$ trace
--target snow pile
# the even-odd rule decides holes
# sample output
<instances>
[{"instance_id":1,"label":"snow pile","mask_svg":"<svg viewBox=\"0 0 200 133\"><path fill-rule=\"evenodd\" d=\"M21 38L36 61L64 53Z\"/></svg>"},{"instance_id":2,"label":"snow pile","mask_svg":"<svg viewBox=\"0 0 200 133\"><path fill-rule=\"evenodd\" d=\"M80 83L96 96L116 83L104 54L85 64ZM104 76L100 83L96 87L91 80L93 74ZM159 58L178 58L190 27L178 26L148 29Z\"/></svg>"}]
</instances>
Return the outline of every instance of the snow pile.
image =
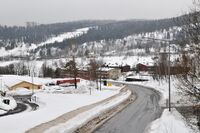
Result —
<instances>
[{"instance_id":1,"label":"snow pile","mask_svg":"<svg viewBox=\"0 0 200 133\"><path fill-rule=\"evenodd\" d=\"M55 85L49 86L45 85L42 90L42 91L47 93L64 94L81 94L86 93L90 91L90 88L94 89L94 87L96 84L94 82L81 79L80 80L79 84L78 82L77 85L77 89L75 89L74 84L64 83L66 84ZM56 83L57 80L65 80L63 79L54 79L52 80ZM116 90L115 86L114 89Z\"/></svg>"},{"instance_id":2,"label":"snow pile","mask_svg":"<svg viewBox=\"0 0 200 133\"><path fill-rule=\"evenodd\" d=\"M51 128L44 132L47 133L52 133L56 132L63 133L70 133L75 131L76 129L81 127L91 120L95 118L101 114L118 105L127 99L132 94L130 93L132 92L129 91L125 92L119 96L111 100L106 103L101 104L90 110L82 113L73 118L65 123L61 124L58 125Z\"/></svg>"},{"instance_id":3,"label":"snow pile","mask_svg":"<svg viewBox=\"0 0 200 133\"><path fill-rule=\"evenodd\" d=\"M64 87L56 85L54 86L45 86L43 90L42 91L47 93L51 93L60 94L58 93L63 94L80 94L87 93L88 92L88 88L83 86L78 86L77 90L76 88L75 90L74 86Z\"/></svg>"},{"instance_id":4,"label":"snow pile","mask_svg":"<svg viewBox=\"0 0 200 133\"><path fill-rule=\"evenodd\" d=\"M4 114L8 111L1 110L0 109L0 114Z\"/></svg>"},{"instance_id":5,"label":"snow pile","mask_svg":"<svg viewBox=\"0 0 200 133\"><path fill-rule=\"evenodd\" d=\"M15 91L6 92L8 93L6 94L13 95L28 95L32 94L32 90L31 90L24 88L19 88Z\"/></svg>"},{"instance_id":6,"label":"snow pile","mask_svg":"<svg viewBox=\"0 0 200 133\"><path fill-rule=\"evenodd\" d=\"M152 123L148 129L147 128L146 133L192 133L193 131L188 127L187 126L183 119L183 118L176 110L172 110L171 114L167 109L165 109L161 117L161 118L158 119L153 122Z\"/></svg>"},{"instance_id":7,"label":"snow pile","mask_svg":"<svg viewBox=\"0 0 200 133\"><path fill-rule=\"evenodd\" d=\"M6 110L4 111L12 110L17 107L17 104L15 100L11 97L0 97L0 110ZM4 103L4 100L9 100L9 104Z\"/></svg>"}]
</instances>

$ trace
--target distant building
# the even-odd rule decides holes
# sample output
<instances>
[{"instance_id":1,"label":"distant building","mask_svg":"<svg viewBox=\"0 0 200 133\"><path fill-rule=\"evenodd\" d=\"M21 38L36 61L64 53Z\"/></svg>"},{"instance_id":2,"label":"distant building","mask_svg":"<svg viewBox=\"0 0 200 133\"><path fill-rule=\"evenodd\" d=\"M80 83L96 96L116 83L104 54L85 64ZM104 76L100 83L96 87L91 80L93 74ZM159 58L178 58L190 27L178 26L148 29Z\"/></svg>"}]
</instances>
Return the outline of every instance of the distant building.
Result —
<instances>
[{"instance_id":1,"label":"distant building","mask_svg":"<svg viewBox=\"0 0 200 133\"><path fill-rule=\"evenodd\" d=\"M89 72L87 68L81 68L83 69L79 69L78 72L78 77L82 78L83 79L89 80L90 79L89 74Z\"/></svg>"},{"instance_id":2,"label":"distant building","mask_svg":"<svg viewBox=\"0 0 200 133\"><path fill-rule=\"evenodd\" d=\"M107 64L103 65L103 67L112 68L120 69L122 73L123 72L129 72L131 68L130 65L125 65L111 64Z\"/></svg>"},{"instance_id":3,"label":"distant building","mask_svg":"<svg viewBox=\"0 0 200 133\"><path fill-rule=\"evenodd\" d=\"M32 78L28 76L24 76L10 75L6 75L1 77L3 82L3 88L7 90L7 89L10 90L15 90L19 88L33 89L37 90L38 89L42 89L42 85L43 85L48 82L52 80L50 79L44 79L38 78L36 77Z\"/></svg>"},{"instance_id":4,"label":"distant building","mask_svg":"<svg viewBox=\"0 0 200 133\"><path fill-rule=\"evenodd\" d=\"M148 66L140 63L136 65L137 71L148 71Z\"/></svg>"},{"instance_id":5,"label":"distant building","mask_svg":"<svg viewBox=\"0 0 200 133\"><path fill-rule=\"evenodd\" d=\"M113 68L102 67L101 69L100 67L97 71L97 73L98 77L104 79L102 78L107 79L116 79L120 77L121 75L121 69L117 68ZM78 72L78 77L88 80L90 79L90 71L87 70L89 69L79 69Z\"/></svg>"},{"instance_id":6,"label":"distant building","mask_svg":"<svg viewBox=\"0 0 200 133\"><path fill-rule=\"evenodd\" d=\"M110 68L102 67L104 68L99 68L99 71L98 72L101 77L107 79L116 79L120 77L121 75L121 69L117 68Z\"/></svg>"},{"instance_id":7,"label":"distant building","mask_svg":"<svg viewBox=\"0 0 200 133\"><path fill-rule=\"evenodd\" d=\"M57 85L66 84L74 84L75 83L75 79L59 79L61 80L57 80L56 83ZM80 83L80 79L78 77L76 80L76 83Z\"/></svg>"},{"instance_id":8,"label":"distant building","mask_svg":"<svg viewBox=\"0 0 200 133\"><path fill-rule=\"evenodd\" d=\"M121 66L120 68L122 73L123 72L129 72L131 68L130 65L124 65L126 66Z\"/></svg>"}]
</instances>

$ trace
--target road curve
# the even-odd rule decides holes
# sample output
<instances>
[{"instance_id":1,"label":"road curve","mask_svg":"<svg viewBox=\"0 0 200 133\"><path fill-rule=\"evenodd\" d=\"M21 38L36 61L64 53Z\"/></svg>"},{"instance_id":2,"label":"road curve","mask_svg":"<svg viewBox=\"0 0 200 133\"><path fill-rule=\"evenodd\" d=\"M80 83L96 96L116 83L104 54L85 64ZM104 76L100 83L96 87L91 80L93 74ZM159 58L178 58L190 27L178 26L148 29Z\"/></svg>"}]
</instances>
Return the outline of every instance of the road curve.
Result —
<instances>
[{"instance_id":1,"label":"road curve","mask_svg":"<svg viewBox=\"0 0 200 133\"><path fill-rule=\"evenodd\" d=\"M160 106L159 105L159 101L160 97L159 93L149 88L136 85L128 85L128 87L131 91L136 92L137 98L137 99L126 108L111 119L108 121L95 131L95 133L143 133L145 129L148 125L150 123L154 120L160 117L162 110Z\"/></svg>"}]
</instances>

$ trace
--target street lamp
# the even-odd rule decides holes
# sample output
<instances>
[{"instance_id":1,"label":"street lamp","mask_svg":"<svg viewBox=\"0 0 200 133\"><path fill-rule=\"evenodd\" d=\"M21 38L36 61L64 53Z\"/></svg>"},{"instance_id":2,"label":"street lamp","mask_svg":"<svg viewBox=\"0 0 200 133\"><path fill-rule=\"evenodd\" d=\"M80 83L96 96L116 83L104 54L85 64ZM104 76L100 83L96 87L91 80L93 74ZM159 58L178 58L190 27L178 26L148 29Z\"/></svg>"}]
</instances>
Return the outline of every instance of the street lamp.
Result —
<instances>
[{"instance_id":1,"label":"street lamp","mask_svg":"<svg viewBox=\"0 0 200 133\"><path fill-rule=\"evenodd\" d=\"M170 58L171 54L170 45L172 41L171 39L159 39L147 37L141 37L147 39L148 40L152 40L163 41L168 43L168 49L169 47L168 52L169 52L168 55L168 81L169 79L168 84L169 89L168 91L169 95L168 93L168 101L169 99L168 103L168 107L170 112L171 112L171 78L170 74L171 76L170 69Z\"/></svg>"}]
</instances>

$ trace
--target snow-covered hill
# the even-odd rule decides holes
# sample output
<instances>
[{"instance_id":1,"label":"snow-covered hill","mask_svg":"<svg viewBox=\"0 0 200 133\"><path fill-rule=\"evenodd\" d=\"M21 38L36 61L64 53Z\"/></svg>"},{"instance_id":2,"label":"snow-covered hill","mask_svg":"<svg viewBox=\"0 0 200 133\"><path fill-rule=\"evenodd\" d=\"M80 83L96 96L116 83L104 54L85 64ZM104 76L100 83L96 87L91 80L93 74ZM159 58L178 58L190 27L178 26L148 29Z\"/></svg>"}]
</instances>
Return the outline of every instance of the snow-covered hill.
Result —
<instances>
[{"instance_id":1,"label":"snow-covered hill","mask_svg":"<svg viewBox=\"0 0 200 133\"><path fill-rule=\"evenodd\" d=\"M61 34L57 36L53 36L49 38L45 41L38 44L29 44L31 45L22 42L18 43L17 47L14 48L10 50L6 50L5 47L1 47L0 52L0 57L9 56L26 56L31 54L29 53L37 48L48 45L49 44L51 44L57 42L63 42L64 40L74 38L79 37L84 34L86 34L91 27L85 27L87 28L76 29L76 30L72 32L68 32Z\"/></svg>"}]
</instances>

